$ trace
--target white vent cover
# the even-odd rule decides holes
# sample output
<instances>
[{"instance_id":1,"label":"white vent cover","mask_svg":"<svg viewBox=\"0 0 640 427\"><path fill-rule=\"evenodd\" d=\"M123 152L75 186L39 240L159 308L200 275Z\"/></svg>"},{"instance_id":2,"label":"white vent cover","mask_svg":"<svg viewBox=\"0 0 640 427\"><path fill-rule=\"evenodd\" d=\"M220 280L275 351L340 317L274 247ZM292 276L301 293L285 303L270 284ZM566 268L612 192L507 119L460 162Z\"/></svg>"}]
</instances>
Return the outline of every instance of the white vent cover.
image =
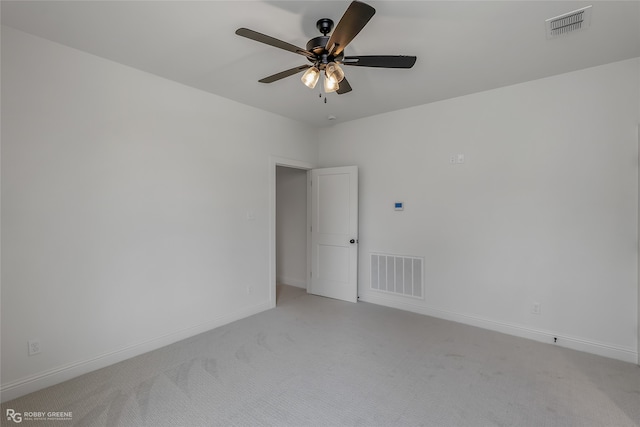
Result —
<instances>
[{"instance_id":1,"label":"white vent cover","mask_svg":"<svg viewBox=\"0 0 640 427\"><path fill-rule=\"evenodd\" d=\"M423 274L423 258L411 256L399 256L387 254L371 253L370 261L371 261L370 287L372 290L385 292L422 299L424 295Z\"/></svg>"},{"instance_id":2,"label":"white vent cover","mask_svg":"<svg viewBox=\"0 0 640 427\"><path fill-rule=\"evenodd\" d=\"M591 15L592 5L586 7L551 18L550 18L545 21L547 38L554 38L578 30L584 29L589 27L591 19Z\"/></svg>"}]
</instances>

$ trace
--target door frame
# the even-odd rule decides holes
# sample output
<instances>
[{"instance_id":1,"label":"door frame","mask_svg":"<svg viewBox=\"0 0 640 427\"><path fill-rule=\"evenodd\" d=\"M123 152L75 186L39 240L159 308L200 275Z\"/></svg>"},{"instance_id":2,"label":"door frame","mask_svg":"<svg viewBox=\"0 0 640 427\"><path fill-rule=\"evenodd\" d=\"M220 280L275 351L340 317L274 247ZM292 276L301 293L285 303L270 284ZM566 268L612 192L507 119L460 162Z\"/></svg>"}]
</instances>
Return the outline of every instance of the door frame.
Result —
<instances>
[{"instance_id":1,"label":"door frame","mask_svg":"<svg viewBox=\"0 0 640 427\"><path fill-rule=\"evenodd\" d=\"M316 168L316 165L308 162L292 159L274 156L269 156L269 175L268 179L269 185L269 284L269 302L270 308L276 307L276 209L276 168L279 166L303 170L307 171L307 206L309 206L310 197L309 190L309 170ZM309 237L310 215L310 210L307 208L307 257L306 255L307 262L306 283L308 288L310 265L310 241Z\"/></svg>"}]
</instances>

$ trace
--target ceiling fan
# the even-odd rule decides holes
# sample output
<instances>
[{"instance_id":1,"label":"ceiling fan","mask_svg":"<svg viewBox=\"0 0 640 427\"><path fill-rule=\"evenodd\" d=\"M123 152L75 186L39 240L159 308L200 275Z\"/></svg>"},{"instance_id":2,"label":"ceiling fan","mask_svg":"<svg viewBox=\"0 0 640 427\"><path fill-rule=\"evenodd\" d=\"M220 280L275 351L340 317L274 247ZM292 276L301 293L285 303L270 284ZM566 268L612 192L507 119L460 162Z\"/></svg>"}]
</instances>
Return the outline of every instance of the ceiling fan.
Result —
<instances>
[{"instance_id":1,"label":"ceiling fan","mask_svg":"<svg viewBox=\"0 0 640 427\"><path fill-rule=\"evenodd\" d=\"M301 79L306 86L312 89L316 86L322 71L325 71L324 87L325 93L336 92L341 95L352 90L340 65L386 68L410 68L416 63L416 56L392 55L357 56L344 56L344 49L366 25L375 13L375 9L367 4L354 0L347 9L332 34L333 23L331 19L325 18L318 20L316 26L322 35L309 40L304 49L272 37L246 28L240 28L234 33L244 37L301 55L305 56L311 64L301 65L261 79L260 83L271 83L306 70Z\"/></svg>"}]
</instances>

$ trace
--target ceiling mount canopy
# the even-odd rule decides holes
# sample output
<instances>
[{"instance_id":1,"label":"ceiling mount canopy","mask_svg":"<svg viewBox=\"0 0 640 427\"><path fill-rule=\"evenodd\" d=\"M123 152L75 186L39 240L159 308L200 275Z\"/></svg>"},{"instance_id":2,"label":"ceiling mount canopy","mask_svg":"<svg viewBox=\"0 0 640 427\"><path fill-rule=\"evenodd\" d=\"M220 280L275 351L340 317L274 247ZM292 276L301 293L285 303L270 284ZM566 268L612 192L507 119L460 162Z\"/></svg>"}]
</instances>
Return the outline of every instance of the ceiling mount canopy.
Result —
<instances>
[{"instance_id":1,"label":"ceiling mount canopy","mask_svg":"<svg viewBox=\"0 0 640 427\"><path fill-rule=\"evenodd\" d=\"M325 36L329 33L330 33L333 28L334 23L331 19L325 18L321 18L323 19L318 20L316 24L317 29Z\"/></svg>"},{"instance_id":2,"label":"ceiling mount canopy","mask_svg":"<svg viewBox=\"0 0 640 427\"><path fill-rule=\"evenodd\" d=\"M412 68L416 61L416 56L390 55L362 56L344 56L344 49L366 25L375 13L375 9L367 4L354 0L349 6L333 31L333 21L325 17L317 21L316 26L322 35L308 41L305 49L246 28L239 28L235 34L275 47L305 56L312 65L301 65L258 80L262 83L271 83L298 73L305 71L301 79L305 86L314 89L324 70L324 89L326 93L335 92L342 95L352 90L340 65L358 66L384 68Z\"/></svg>"}]
</instances>

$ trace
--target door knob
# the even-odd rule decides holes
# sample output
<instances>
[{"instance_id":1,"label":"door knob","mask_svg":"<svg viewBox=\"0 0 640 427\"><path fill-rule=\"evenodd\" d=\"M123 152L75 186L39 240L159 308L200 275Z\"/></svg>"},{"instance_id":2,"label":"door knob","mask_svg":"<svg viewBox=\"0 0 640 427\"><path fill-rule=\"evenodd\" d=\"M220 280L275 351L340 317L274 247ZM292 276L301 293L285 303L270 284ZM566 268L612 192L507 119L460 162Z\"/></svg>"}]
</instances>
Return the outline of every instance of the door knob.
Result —
<instances>
[{"instance_id":1,"label":"door knob","mask_svg":"<svg viewBox=\"0 0 640 427\"><path fill-rule=\"evenodd\" d=\"M356 243L355 242L355 239L351 239L349 242L352 244Z\"/></svg>"}]
</instances>

